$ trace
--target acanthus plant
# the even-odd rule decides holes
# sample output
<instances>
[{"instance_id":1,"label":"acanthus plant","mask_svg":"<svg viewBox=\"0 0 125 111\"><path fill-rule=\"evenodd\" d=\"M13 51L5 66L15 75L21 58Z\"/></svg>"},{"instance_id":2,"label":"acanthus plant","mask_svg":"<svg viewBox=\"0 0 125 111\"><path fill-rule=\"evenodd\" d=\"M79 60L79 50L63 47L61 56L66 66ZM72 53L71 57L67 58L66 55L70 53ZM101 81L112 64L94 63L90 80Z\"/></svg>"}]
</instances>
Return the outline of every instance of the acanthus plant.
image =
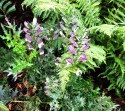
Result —
<instances>
[{"instance_id":1,"label":"acanthus plant","mask_svg":"<svg viewBox=\"0 0 125 111\"><path fill-rule=\"evenodd\" d=\"M27 43L26 45L27 45L28 50L33 50L38 49L39 50L39 54L42 55L44 54L44 46L43 39L47 39L47 37L46 36L42 36L41 38L41 35L43 30L41 26L40 28L40 26L37 22L37 20L38 19L34 18L32 24L25 22L27 21L24 22L25 28L24 26L23 30L25 33L25 39Z\"/></svg>"},{"instance_id":2,"label":"acanthus plant","mask_svg":"<svg viewBox=\"0 0 125 111\"><path fill-rule=\"evenodd\" d=\"M70 27L67 27L64 25L65 23L61 21L57 26L57 28L52 28L48 29L40 26L41 25L37 23L37 19L35 18L34 18L32 23L27 23L25 20L23 30L25 33L25 37L26 43L28 50L32 52L33 51L35 50L38 51L39 55L39 60L41 60L40 64L39 65L41 66L44 59L46 55L48 55L49 50L51 50L51 54L54 56L53 59L55 61L55 65L57 65L57 68L55 73L59 72L58 75L62 69L66 69L63 66L70 68L75 67L73 68L76 69L71 72L76 73L76 75L78 75L82 74L82 69L81 71L79 67L77 67L78 64L83 63L87 61L87 57L86 50L88 50L90 47L88 43L90 40L90 38L88 38L87 34L83 33L85 32L83 30L81 35L77 34L80 28L76 22L70 24ZM59 50L61 52L62 50L63 54L61 55L55 55L54 52L55 50ZM43 67L47 65L48 61L46 59L46 64L43 64L45 65L41 67ZM60 43L61 41L61 44L58 49L56 49ZM66 57L64 58L62 57L66 55ZM55 45L55 44L57 44L56 48ZM41 72L40 70L39 72ZM58 57L59 56L61 57ZM61 60L58 60L59 59Z\"/></svg>"},{"instance_id":3,"label":"acanthus plant","mask_svg":"<svg viewBox=\"0 0 125 111\"><path fill-rule=\"evenodd\" d=\"M76 79L77 78L89 68L89 60L92 65L96 65L94 63L90 61L90 58L94 58L95 57L91 57L91 54L95 55L93 48L98 49L94 47L96 46L90 46L88 42L90 41L90 37L89 39L87 32L83 28L79 26L77 22L71 22L68 26L68 23L64 22L61 21L60 23L56 24L57 26L53 28L54 27L45 27L45 25L44 24L42 28L37 22L37 20L38 19L34 18L32 23L24 22L24 26L23 31L25 34L25 38L20 38L20 33L14 29L15 33L13 34L18 34L18 39L20 40L21 44L16 43L15 45L11 44L17 39L15 36L15 38L7 41L10 46L9 48L15 49L16 47L16 53L18 53L19 60L15 62L19 62L18 63L13 65L12 69L14 69L21 66L21 68L19 68L19 72L17 69L17 73L21 72L24 69L29 69L26 73L30 82L29 83L29 84L33 84L36 90L40 93L45 94L49 97L53 98L55 96L53 95L56 91L60 95L59 99L62 99L65 91L66 90L67 83L71 80L72 76L71 74L75 74ZM47 77L49 78L52 83L50 84L46 84L45 82L45 78ZM52 81L57 80L57 77L59 82L52 82ZM8 38L2 36L3 40ZM11 70L7 70L12 74ZM51 80L52 78L53 76L55 80ZM56 51L60 53L55 54ZM43 84L40 87L39 84ZM46 94L49 92L51 94ZM20 51L22 51L23 50L22 54ZM24 50L22 49L24 46ZM41 91L40 89L42 89L42 93Z\"/></svg>"}]
</instances>

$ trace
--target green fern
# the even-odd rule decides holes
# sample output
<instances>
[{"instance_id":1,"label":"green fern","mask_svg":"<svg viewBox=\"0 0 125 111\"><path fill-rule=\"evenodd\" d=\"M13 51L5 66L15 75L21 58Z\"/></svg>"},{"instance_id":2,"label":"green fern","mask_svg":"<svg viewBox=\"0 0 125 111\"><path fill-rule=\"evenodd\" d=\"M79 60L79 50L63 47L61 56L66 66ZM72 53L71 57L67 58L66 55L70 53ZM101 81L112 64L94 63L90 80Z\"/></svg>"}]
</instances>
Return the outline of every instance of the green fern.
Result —
<instances>
[{"instance_id":1,"label":"green fern","mask_svg":"<svg viewBox=\"0 0 125 111\"><path fill-rule=\"evenodd\" d=\"M33 14L34 12L35 16L39 16L43 19L49 18L53 20L57 19L61 15L67 16L70 17L74 15L76 19L77 18L82 18L81 20L87 28L88 27L94 26L101 23L100 19L99 18L100 12L100 8L99 3L100 5L100 0L96 1L97 0L45 0L47 1L43 0L24 0L23 5L30 6L33 11Z\"/></svg>"},{"instance_id":2,"label":"green fern","mask_svg":"<svg viewBox=\"0 0 125 111\"><path fill-rule=\"evenodd\" d=\"M119 76L118 76L117 80L116 85L123 90L125 90L125 77Z\"/></svg>"},{"instance_id":3,"label":"green fern","mask_svg":"<svg viewBox=\"0 0 125 111\"><path fill-rule=\"evenodd\" d=\"M113 54L111 54L111 58L112 56L117 64L115 65L114 63L114 68L120 67L122 75L122 78L124 76L125 72L125 64L124 60L120 59L122 58L117 57Z\"/></svg>"},{"instance_id":4,"label":"green fern","mask_svg":"<svg viewBox=\"0 0 125 111\"><path fill-rule=\"evenodd\" d=\"M1 18L9 14L10 13L15 11L16 10L15 5L12 5L12 2L5 0L1 0L0 3L0 12L3 12L1 13L0 14L0 18Z\"/></svg>"},{"instance_id":5,"label":"green fern","mask_svg":"<svg viewBox=\"0 0 125 111\"><path fill-rule=\"evenodd\" d=\"M99 3L100 5L100 0L77 0L75 1L79 4L76 4L79 9L80 10L82 15L83 15L83 21L85 26L88 27L94 26L100 24L101 22L99 17L100 15L100 8Z\"/></svg>"},{"instance_id":6,"label":"green fern","mask_svg":"<svg viewBox=\"0 0 125 111\"><path fill-rule=\"evenodd\" d=\"M113 7L108 9L108 14L109 14L106 18L105 16L105 20L108 22L106 23L115 24L124 24L125 22L124 18L125 16L125 10L124 6L125 4L124 0L110 0L110 3L112 6Z\"/></svg>"},{"instance_id":7,"label":"green fern","mask_svg":"<svg viewBox=\"0 0 125 111\"><path fill-rule=\"evenodd\" d=\"M34 16L41 16L42 14L42 18L45 19L49 17L50 16L54 17L58 17L59 13L63 13L62 14L66 11L67 8L66 8L68 5L67 6L68 2L69 1L65 0L63 2L59 0L45 0L47 1L43 0L26 0L23 2L23 6L25 4L27 6L31 6L32 9L34 14L36 15Z\"/></svg>"}]
</instances>

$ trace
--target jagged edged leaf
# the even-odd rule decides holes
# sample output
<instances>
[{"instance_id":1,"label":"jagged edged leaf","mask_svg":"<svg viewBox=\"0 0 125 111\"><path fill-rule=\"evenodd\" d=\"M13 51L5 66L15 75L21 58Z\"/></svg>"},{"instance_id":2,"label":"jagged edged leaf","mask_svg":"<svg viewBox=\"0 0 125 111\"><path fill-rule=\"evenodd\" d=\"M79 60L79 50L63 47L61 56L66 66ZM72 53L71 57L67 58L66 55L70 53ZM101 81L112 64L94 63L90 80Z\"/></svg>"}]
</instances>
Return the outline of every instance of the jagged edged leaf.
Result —
<instances>
[{"instance_id":1,"label":"jagged edged leaf","mask_svg":"<svg viewBox=\"0 0 125 111\"><path fill-rule=\"evenodd\" d=\"M106 57L106 53L103 48L104 48L104 47L92 44L90 44L90 46L91 48L86 51L86 53L89 57L90 58L96 59L97 60L101 62L105 62ZM89 59L88 60L89 62Z\"/></svg>"},{"instance_id":2,"label":"jagged edged leaf","mask_svg":"<svg viewBox=\"0 0 125 111\"><path fill-rule=\"evenodd\" d=\"M93 65L88 62L85 62L84 64L89 67L89 68L94 70L94 69Z\"/></svg>"},{"instance_id":3,"label":"jagged edged leaf","mask_svg":"<svg viewBox=\"0 0 125 111\"><path fill-rule=\"evenodd\" d=\"M83 71L81 72L85 73L87 69L85 66L86 65L80 64L77 66Z\"/></svg>"},{"instance_id":4,"label":"jagged edged leaf","mask_svg":"<svg viewBox=\"0 0 125 111\"><path fill-rule=\"evenodd\" d=\"M71 54L69 53L64 53L62 56L62 60L63 62L66 58L70 58L71 56Z\"/></svg>"},{"instance_id":5,"label":"jagged edged leaf","mask_svg":"<svg viewBox=\"0 0 125 111\"><path fill-rule=\"evenodd\" d=\"M115 29L115 25L102 24L102 25L95 27L96 30L96 27L98 31L102 32L107 35L111 37L111 36L113 33Z\"/></svg>"},{"instance_id":6,"label":"jagged edged leaf","mask_svg":"<svg viewBox=\"0 0 125 111\"><path fill-rule=\"evenodd\" d=\"M120 58L115 56L115 54L111 53L111 54L115 61L120 67L122 75L122 78L124 76L125 72L125 64L124 60L123 60Z\"/></svg>"},{"instance_id":7,"label":"jagged edged leaf","mask_svg":"<svg viewBox=\"0 0 125 111\"><path fill-rule=\"evenodd\" d=\"M124 78L121 76L119 76L116 83L118 86L120 88L124 90L125 90L125 78Z\"/></svg>"},{"instance_id":8,"label":"jagged edged leaf","mask_svg":"<svg viewBox=\"0 0 125 111\"><path fill-rule=\"evenodd\" d=\"M9 8L6 12L6 14L8 14L16 10L15 5L13 5L13 6Z\"/></svg>"},{"instance_id":9,"label":"jagged edged leaf","mask_svg":"<svg viewBox=\"0 0 125 111\"><path fill-rule=\"evenodd\" d=\"M59 72L59 73L61 84L61 88L64 93L65 89L66 85L69 80L69 78L70 72L66 69L64 69Z\"/></svg>"}]
</instances>

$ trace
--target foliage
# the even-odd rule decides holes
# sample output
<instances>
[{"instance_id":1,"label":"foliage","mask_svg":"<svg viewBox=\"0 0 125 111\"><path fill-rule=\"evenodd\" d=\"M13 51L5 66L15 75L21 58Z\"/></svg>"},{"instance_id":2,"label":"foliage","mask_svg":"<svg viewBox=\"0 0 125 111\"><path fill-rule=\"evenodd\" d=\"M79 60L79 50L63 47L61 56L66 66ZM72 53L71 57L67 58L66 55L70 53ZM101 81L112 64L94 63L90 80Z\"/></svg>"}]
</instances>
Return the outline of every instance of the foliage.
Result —
<instances>
[{"instance_id":1,"label":"foliage","mask_svg":"<svg viewBox=\"0 0 125 111\"><path fill-rule=\"evenodd\" d=\"M124 86L124 82L123 84L125 71L124 54L124 34L123 29L124 31L124 26L113 25L103 24L105 25L97 26L90 28L91 32L92 31L91 33L93 33L93 31L94 29L94 32L98 32L105 34L104 36L98 35L96 39L95 39L99 44L104 44L103 45L104 46L107 53L106 62L105 72L100 75L103 75L108 78L109 81L110 79L111 85L109 87L110 91L112 89L116 89L116 87L122 89L123 91L125 87ZM104 43L103 40L104 42L105 40L105 44L102 43ZM114 77L115 75L115 79ZM102 39L99 39L100 38Z\"/></svg>"},{"instance_id":2,"label":"foliage","mask_svg":"<svg viewBox=\"0 0 125 111\"><path fill-rule=\"evenodd\" d=\"M40 0L24 0L23 5L30 6L32 9L35 16L39 16L43 19L49 18L55 21L55 19L59 18L59 15L62 15L70 17L72 15L73 15L78 18L80 18L82 22L83 22L85 26L90 27L90 26L94 26L100 23L99 14L100 9L99 8L100 0L96 1L97 0L46 0L48 1ZM90 9L92 10L89 10Z\"/></svg>"},{"instance_id":3,"label":"foliage","mask_svg":"<svg viewBox=\"0 0 125 111\"><path fill-rule=\"evenodd\" d=\"M1 92L2 102L6 103L8 102L12 103L11 100L5 101L4 93L7 92L16 94L13 96L11 95L12 100L15 102L13 98L17 95L17 100L24 102L23 109L28 110L37 110L39 111L42 107L46 110L55 111L71 111L79 110L92 111L102 111L100 110L108 111L115 110L117 105L111 102L111 98L104 95L98 88L94 88L92 76L93 76L92 71L99 67L101 71L96 74L109 80L110 82L108 89L109 90L115 89L117 94L121 96L125 89L125 65L124 61L125 57L125 53L124 10L124 4L123 0L116 1L112 0L108 1L94 0L30 0L24 0L23 5L32 9L34 16L38 17L39 16L43 23L38 23L37 18L34 17L31 23L24 21L24 26L22 30L22 28L10 23L6 16L7 25L1 25L3 30L4 34L0 36L6 45L6 48L0 48L2 53L0 55L0 72L6 72L8 76L5 78L9 78L9 75L13 75L15 83L14 90L14 93L8 85L9 85L6 80L0 84L4 83L8 86L1 86ZM10 6L10 2L3 1L6 2L2 4L2 8ZM106 4L106 6L101 6L102 4ZM102 17L101 13L104 13L104 16ZM109 6L112 2L111 9ZM7 98L9 94L5 94Z\"/></svg>"},{"instance_id":4,"label":"foliage","mask_svg":"<svg viewBox=\"0 0 125 111\"><path fill-rule=\"evenodd\" d=\"M108 14L110 14L106 17L105 18L108 23L113 24L124 24L124 16L125 18L124 9L125 11L124 5L124 1L122 0L111 0L109 1L105 4L110 4L111 5L112 3L112 7L108 9Z\"/></svg>"},{"instance_id":5,"label":"foliage","mask_svg":"<svg viewBox=\"0 0 125 111\"><path fill-rule=\"evenodd\" d=\"M0 18L1 18L11 13L12 11L13 13L16 9L14 4L13 6L11 1L3 0L1 0L0 3L0 10L1 14L0 12Z\"/></svg>"},{"instance_id":6,"label":"foliage","mask_svg":"<svg viewBox=\"0 0 125 111\"><path fill-rule=\"evenodd\" d=\"M6 44L8 47L8 48L12 49L13 53L15 53L16 54L13 59L14 61L13 63L9 62L8 65L7 69L5 71L9 73L8 75L13 75L16 81L17 77L17 74L23 70L24 69L32 65L29 61L28 63L27 57L29 56L25 56L26 54L26 46L24 46L24 39L23 41L20 37L21 31L20 27L17 32L16 30L16 26L12 25L9 23L9 26L5 27L8 29L4 29L6 28L2 25L2 27L4 31L4 34L6 35L0 36L3 40L6 40ZM18 56L18 57L16 56L17 54Z\"/></svg>"}]
</instances>

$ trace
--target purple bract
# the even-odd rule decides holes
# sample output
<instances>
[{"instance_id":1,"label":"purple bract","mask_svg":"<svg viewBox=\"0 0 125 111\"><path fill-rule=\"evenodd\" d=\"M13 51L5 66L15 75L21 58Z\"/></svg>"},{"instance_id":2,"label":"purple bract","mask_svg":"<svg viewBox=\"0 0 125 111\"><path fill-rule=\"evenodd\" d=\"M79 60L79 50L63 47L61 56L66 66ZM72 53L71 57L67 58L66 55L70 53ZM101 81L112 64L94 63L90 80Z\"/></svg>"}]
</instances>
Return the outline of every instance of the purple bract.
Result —
<instances>
[{"instance_id":1,"label":"purple bract","mask_svg":"<svg viewBox=\"0 0 125 111\"><path fill-rule=\"evenodd\" d=\"M25 38L27 42L28 41L30 44L33 40L32 37L27 34L25 34Z\"/></svg>"},{"instance_id":2,"label":"purple bract","mask_svg":"<svg viewBox=\"0 0 125 111\"><path fill-rule=\"evenodd\" d=\"M70 45L68 49L69 51L72 55L76 55L76 53L74 47L75 46Z\"/></svg>"},{"instance_id":3,"label":"purple bract","mask_svg":"<svg viewBox=\"0 0 125 111\"><path fill-rule=\"evenodd\" d=\"M74 37L75 35L76 34L72 31L69 33L71 37Z\"/></svg>"},{"instance_id":4,"label":"purple bract","mask_svg":"<svg viewBox=\"0 0 125 111\"><path fill-rule=\"evenodd\" d=\"M60 28L64 30L65 30L65 27L61 21L60 23Z\"/></svg>"},{"instance_id":5,"label":"purple bract","mask_svg":"<svg viewBox=\"0 0 125 111\"><path fill-rule=\"evenodd\" d=\"M90 48L91 47L87 44L85 44L82 48L83 52L84 51Z\"/></svg>"},{"instance_id":6,"label":"purple bract","mask_svg":"<svg viewBox=\"0 0 125 111\"><path fill-rule=\"evenodd\" d=\"M59 36L59 34L55 34L54 33L53 38L57 39Z\"/></svg>"},{"instance_id":7,"label":"purple bract","mask_svg":"<svg viewBox=\"0 0 125 111\"><path fill-rule=\"evenodd\" d=\"M28 49L30 50L34 50L34 48L31 44L27 44Z\"/></svg>"},{"instance_id":8,"label":"purple bract","mask_svg":"<svg viewBox=\"0 0 125 111\"><path fill-rule=\"evenodd\" d=\"M74 29L75 31L78 26L77 22L75 25L74 23L74 26L72 27L73 31Z\"/></svg>"},{"instance_id":9,"label":"purple bract","mask_svg":"<svg viewBox=\"0 0 125 111\"><path fill-rule=\"evenodd\" d=\"M86 54L82 54L79 59L80 62L83 62L87 61L87 55Z\"/></svg>"},{"instance_id":10,"label":"purple bract","mask_svg":"<svg viewBox=\"0 0 125 111\"><path fill-rule=\"evenodd\" d=\"M83 39L84 43L86 43L90 41L90 37L89 39L88 36Z\"/></svg>"},{"instance_id":11,"label":"purple bract","mask_svg":"<svg viewBox=\"0 0 125 111\"><path fill-rule=\"evenodd\" d=\"M40 35L41 33L42 32L40 28L37 30L36 31L36 35Z\"/></svg>"},{"instance_id":12,"label":"purple bract","mask_svg":"<svg viewBox=\"0 0 125 111\"><path fill-rule=\"evenodd\" d=\"M72 44L74 47L78 47L77 43L76 43L72 37L70 37L69 40Z\"/></svg>"},{"instance_id":13,"label":"purple bract","mask_svg":"<svg viewBox=\"0 0 125 111\"><path fill-rule=\"evenodd\" d=\"M24 26L23 30L26 34L28 30L26 27L25 28Z\"/></svg>"},{"instance_id":14,"label":"purple bract","mask_svg":"<svg viewBox=\"0 0 125 111\"><path fill-rule=\"evenodd\" d=\"M43 39L39 37L37 40L38 48L42 48L42 47L44 44L42 40Z\"/></svg>"},{"instance_id":15,"label":"purple bract","mask_svg":"<svg viewBox=\"0 0 125 111\"><path fill-rule=\"evenodd\" d=\"M28 28L28 24L25 20L24 25L24 26Z\"/></svg>"},{"instance_id":16,"label":"purple bract","mask_svg":"<svg viewBox=\"0 0 125 111\"><path fill-rule=\"evenodd\" d=\"M67 58L66 61L68 64L73 64L73 60L71 58Z\"/></svg>"},{"instance_id":17,"label":"purple bract","mask_svg":"<svg viewBox=\"0 0 125 111\"><path fill-rule=\"evenodd\" d=\"M44 54L44 51L43 46L40 50L39 48L39 54L42 55Z\"/></svg>"}]
</instances>

